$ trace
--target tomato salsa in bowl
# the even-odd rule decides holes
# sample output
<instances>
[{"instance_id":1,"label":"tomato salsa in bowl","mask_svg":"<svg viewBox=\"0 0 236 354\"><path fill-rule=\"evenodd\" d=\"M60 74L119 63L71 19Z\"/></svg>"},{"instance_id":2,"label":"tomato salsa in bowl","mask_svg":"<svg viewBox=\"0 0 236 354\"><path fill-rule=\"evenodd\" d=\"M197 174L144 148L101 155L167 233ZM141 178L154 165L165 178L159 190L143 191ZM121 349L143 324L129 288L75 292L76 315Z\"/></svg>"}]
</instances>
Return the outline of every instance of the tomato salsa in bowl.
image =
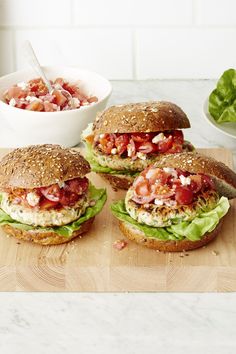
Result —
<instances>
[{"instance_id":1,"label":"tomato salsa in bowl","mask_svg":"<svg viewBox=\"0 0 236 354\"><path fill-rule=\"evenodd\" d=\"M96 73L81 69L64 67L43 67L45 73L53 85L54 91L49 93L46 87L41 79L36 77L35 73L30 69L15 72L0 78L0 116L14 135L14 141L11 142L12 147L34 144L52 143L63 145L69 147L77 145L80 141L81 134L88 124L94 120L97 113L105 108L112 90L110 82L108 80ZM64 96L62 90L69 92L69 94ZM9 135L9 140L13 139Z\"/></svg>"}]
</instances>

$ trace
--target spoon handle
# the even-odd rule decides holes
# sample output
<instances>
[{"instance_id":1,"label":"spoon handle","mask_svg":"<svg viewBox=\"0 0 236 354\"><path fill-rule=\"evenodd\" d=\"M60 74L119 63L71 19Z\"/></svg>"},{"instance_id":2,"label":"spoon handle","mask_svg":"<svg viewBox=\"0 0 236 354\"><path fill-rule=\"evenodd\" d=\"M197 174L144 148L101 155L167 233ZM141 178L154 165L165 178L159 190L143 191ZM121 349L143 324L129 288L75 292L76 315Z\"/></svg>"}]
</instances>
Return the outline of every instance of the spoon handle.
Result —
<instances>
[{"instance_id":1,"label":"spoon handle","mask_svg":"<svg viewBox=\"0 0 236 354\"><path fill-rule=\"evenodd\" d=\"M27 60L31 66L43 80L48 89L49 93L51 93L53 89L42 68L38 60L31 44L30 41L26 40L24 44L24 50Z\"/></svg>"}]
</instances>

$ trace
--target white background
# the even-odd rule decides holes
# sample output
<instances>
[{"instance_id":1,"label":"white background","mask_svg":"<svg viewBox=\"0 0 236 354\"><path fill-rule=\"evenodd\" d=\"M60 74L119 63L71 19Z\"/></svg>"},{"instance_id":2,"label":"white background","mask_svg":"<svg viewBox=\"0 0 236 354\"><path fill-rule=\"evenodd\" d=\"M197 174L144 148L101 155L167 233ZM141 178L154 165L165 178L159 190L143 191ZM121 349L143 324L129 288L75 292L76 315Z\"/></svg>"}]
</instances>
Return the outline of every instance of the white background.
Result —
<instances>
[{"instance_id":1,"label":"white background","mask_svg":"<svg viewBox=\"0 0 236 354\"><path fill-rule=\"evenodd\" d=\"M21 48L24 39L30 39L42 63L78 66L97 71L111 79L121 80L150 79L203 79L219 77L224 70L230 67L236 67L236 0L50 0L0 0L0 75L19 69L26 66ZM146 294L117 294L5 293L0 293L0 354L141 354L145 353L154 354L236 354L236 294ZM122 82L113 82L112 103L121 103L129 100L146 100L158 96L178 103L191 118L193 129L188 134L195 146L225 146L235 150L235 140L223 136L214 130L203 121L202 104L215 83L206 81L172 81Z\"/></svg>"},{"instance_id":2,"label":"white background","mask_svg":"<svg viewBox=\"0 0 236 354\"><path fill-rule=\"evenodd\" d=\"M60 64L84 67L98 72L111 79L198 78L217 78L226 69L230 67L236 67L236 0L230 0L58 0L0 0L0 50L1 56L0 75L26 66L22 50L22 43L26 38L31 40L43 64Z\"/></svg>"}]
</instances>

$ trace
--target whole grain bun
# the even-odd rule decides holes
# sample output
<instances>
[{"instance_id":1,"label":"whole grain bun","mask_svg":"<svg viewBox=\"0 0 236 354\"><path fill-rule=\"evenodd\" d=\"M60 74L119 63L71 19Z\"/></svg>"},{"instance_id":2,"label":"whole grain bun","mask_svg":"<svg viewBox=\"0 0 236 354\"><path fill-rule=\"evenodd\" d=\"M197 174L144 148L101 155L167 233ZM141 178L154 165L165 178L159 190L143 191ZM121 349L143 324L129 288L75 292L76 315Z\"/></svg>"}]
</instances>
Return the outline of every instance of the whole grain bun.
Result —
<instances>
[{"instance_id":1,"label":"whole grain bun","mask_svg":"<svg viewBox=\"0 0 236 354\"><path fill-rule=\"evenodd\" d=\"M0 189L9 187L24 188L34 188L46 186L78 177L82 177L90 171L90 164L81 156L79 152L72 149L64 148L58 145L52 145L46 144L44 145L34 145L16 149L4 156L0 163Z\"/></svg>"},{"instance_id":2,"label":"whole grain bun","mask_svg":"<svg viewBox=\"0 0 236 354\"><path fill-rule=\"evenodd\" d=\"M28 231L15 228L11 225L6 225L2 226L3 231L7 234L11 236L13 236L20 240L33 242L42 245L55 245L59 244L66 243L79 236L82 237L82 235L88 231L94 220L94 217L82 223L79 230L73 232L73 233L70 237L66 237L58 234L56 232L31 230Z\"/></svg>"},{"instance_id":3,"label":"whole grain bun","mask_svg":"<svg viewBox=\"0 0 236 354\"><path fill-rule=\"evenodd\" d=\"M166 241L160 240L148 237L141 231L134 226L129 223L120 221L119 224L120 229L125 236L129 239L143 246L153 249L165 252L180 252L187 251L202 247L207 244L215 238L219 232L222 224L222 218L221 220L215 229L211 232L207 233L203 236L201 240L195 241L191 241L187 239L179 241L172 241L174 240Z\"/></svg>"},{"instance_id":4,"label":"whole grain bun","mask_svg":"<svg viewBox=\"0 0 236 354\"><path fill-rule=\"evenodd\" d=\"M181 108L171 102L159 101L150 101L152 102L134 103L112 106L97 115L93 128L95 134L110 133L123 133L146 132L154 132L168 130L188 128L190 127L190 123L186 115Z\"/></svg>"},{"instance_id":5,"label":"whole grain bun","mask_svg":"<svg viewBox=\"0 0 236 354\"><path fill-rule=\"evenodd\" d=\"M216 160L212 158L196 152L186 152L188 153L183 153L164 155L162 159L157 162L156 167L162 168L167 167L178 168L184 171L187 171L191 173L202 173L211 176L215 184L216 188L220 195L225 196L230 199L236 197L236 173L223 163Z\"/></svg>"},{"instance_id":6,"label":"whole grain bun","mask_svg":"<svg viewBox=\"0 0 236 354\"><path fill-rule=\"evenodd\" d=\"M117 175L105 173L98 173L99 175L110 183L112 187L115 191L119 189L126 190L130 189L129 188L132 184L134 180L134 177L129 176L125 175L121 175L117 174Z\"/></svg>"}]
</instances>

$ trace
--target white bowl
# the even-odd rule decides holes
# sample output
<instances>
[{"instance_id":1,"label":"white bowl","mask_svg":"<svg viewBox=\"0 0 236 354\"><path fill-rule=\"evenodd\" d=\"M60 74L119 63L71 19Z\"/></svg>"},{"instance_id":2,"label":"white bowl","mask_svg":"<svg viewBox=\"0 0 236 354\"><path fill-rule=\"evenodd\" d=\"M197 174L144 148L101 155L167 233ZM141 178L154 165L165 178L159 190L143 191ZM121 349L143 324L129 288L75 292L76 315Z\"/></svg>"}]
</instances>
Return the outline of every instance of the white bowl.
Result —
<instances>
[{"instance_id":1,"label":"white bowl","mask_svg":"<svg viewBox=\"0 0 236 354\"><path fill-rule=\"evenodd\" d=\"M67 111L49 112L38 112L25 110L13 107L7 104L3 100L3 93L14 84L24 81L24 82L37 77L33 70L29 69L15 72L0 78L0 116L6 122L7 131L9 136L3 139L11 142L7 144L13 147L34 144L50 143L63 145L67 147L71 147L77 145L80 141L82 131L87 127L88 123L93 122L97 113L105 108L108 100L111 94L112 88L109 81L96 73L81 69L64 67L43 67L48 78L53 80L59 77L64 78L70 82L79 82L79 86L85 94L98 97L98 102L92 104L81 108Z\"/></svg>"},{"instance_id":2,"label":"white bowl","mask_svg":"<svg viewBox=\"0 0 236 354\"><path fill-rule=\"evenodd\" d=\"M226 135L236 139L236 122L231 122L217 123L214 118L213 118L209 112L208 107L208 99L206 99L203 108L204 115L208 123L212 126L217 130Z\"/></svg>"}]
</instances>

